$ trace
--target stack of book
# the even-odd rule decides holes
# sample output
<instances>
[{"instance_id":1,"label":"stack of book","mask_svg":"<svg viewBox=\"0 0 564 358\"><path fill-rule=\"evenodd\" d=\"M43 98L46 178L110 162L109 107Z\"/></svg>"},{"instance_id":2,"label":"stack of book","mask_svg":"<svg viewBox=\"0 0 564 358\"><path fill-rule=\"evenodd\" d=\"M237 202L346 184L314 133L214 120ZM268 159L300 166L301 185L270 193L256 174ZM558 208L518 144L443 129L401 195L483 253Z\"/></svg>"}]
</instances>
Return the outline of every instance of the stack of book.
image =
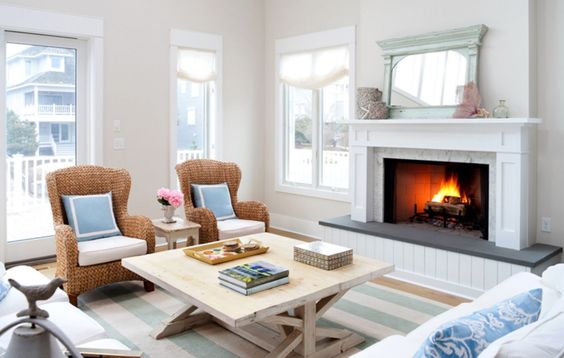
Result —
<instances>
[{"instance_id":1,"label":"stack of book","mask_svg":"<svg viewBox=\"0 0 564 358\"><path fill-rule=\"evenodd\" d=\"M272 288L289 283L289 271L287 269L273 265L265 261L260 261L251 263L240 265L219 271L219 284L245 295L249 295Z\"/></svg>"}]
</instances>

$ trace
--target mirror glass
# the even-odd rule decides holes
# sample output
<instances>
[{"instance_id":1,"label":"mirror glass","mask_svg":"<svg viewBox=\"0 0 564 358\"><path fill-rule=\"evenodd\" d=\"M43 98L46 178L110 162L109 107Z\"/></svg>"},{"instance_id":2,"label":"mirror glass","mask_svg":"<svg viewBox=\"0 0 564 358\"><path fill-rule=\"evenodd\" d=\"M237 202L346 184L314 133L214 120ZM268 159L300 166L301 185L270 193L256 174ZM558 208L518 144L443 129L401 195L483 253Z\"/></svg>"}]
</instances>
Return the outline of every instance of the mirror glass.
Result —
<instances>
[{"instance_id":1,"label":"mirror glass","mask_svg":"<svg viewBox=\"0 0 564 358\"><path fill-rule=\"evenodd\" d=\"M468 54L466 49L447 50L394 57L394 63L392 74L390 105L400 107L409 107L448 106L458 104L461 97L464 85L468 82Z\"/></svg>"}]
</instances>

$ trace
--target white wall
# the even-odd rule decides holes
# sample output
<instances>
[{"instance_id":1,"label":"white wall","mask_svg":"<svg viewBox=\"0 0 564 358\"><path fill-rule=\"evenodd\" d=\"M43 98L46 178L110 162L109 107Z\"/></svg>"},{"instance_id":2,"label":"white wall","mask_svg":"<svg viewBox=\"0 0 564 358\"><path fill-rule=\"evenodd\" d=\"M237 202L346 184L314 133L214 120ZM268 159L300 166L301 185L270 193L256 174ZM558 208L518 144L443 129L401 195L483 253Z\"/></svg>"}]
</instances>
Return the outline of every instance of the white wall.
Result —
<instances>
[{"instance_id":1,"label":"white wall","mask_svg":"<svg viewBox=\"0 0 564 358\"><path fill-rule=\"evenodd\" d=\"M89 1L85 0L18 0L10 3L20 6L31 7L104 19L104 144L104 165L127 168L133 180L129 206L131 213L153 216L161 215L155 197L157 189L169 183L168 153L169 97L169 34L171 28L183 29L213 33L223 36L224 55L223 104L224 159L238 162L242 169L243 178L240 196L245 199L262 199L263 193L263 108L263 0L162 0L158 1L110 0ZM121 120L122 133L117 135L125 137L126 149L122 151L114 151L112 147L113 139L112 124L115 119Z\"/></svg>"},{"instance_id":2,"label":"white wall","mask_svg":"<svg viewBox=\"0 0 564 358\"><path fill-rule=\"evenodd\" d=\"M564 246L564 212L562 204L564 203L564 167L562 155L564 151L564 103L562 99L564 92L564 1L552 0L538 0L537 16L538 30L538 58L538 112L544 123L538 129L538 217L545 216L552 217L552 233L540 233L539 242L561 246Z\"/></svg>"},{"instance_id":3,"label":"white wall","mask_svg":"<svg viewBox=\"0 0 564 358\"><path fill-rule=\"evenodd\" d=\"M479 81L484 106L491 110L499 99L506 99L513 116L528 116L536 105L529 97L536 98L529 90L530 63L528 37L533 28L529 16L530 0L478 0L469 2L461 0L428 0L424 1L402 0L391 1L377 0L289 1L267 0L265 9L266 43L265 49L266 93L266 117L268 121L265 134L267 141L267 158L274 158L273 106L274 72L273 42L277 39L293 35L351 25L357 25L357 86L372 86L383 88L383 59L376 41L380 40L485 23L490 28L482 48ZM265 198L272 212L286 216L291 216L311 221L350 213L350 205L345 203L295 196L274 191L274 173L275 163L271 162L266 164L265 181Z\"/></svg>"}]
</instances>

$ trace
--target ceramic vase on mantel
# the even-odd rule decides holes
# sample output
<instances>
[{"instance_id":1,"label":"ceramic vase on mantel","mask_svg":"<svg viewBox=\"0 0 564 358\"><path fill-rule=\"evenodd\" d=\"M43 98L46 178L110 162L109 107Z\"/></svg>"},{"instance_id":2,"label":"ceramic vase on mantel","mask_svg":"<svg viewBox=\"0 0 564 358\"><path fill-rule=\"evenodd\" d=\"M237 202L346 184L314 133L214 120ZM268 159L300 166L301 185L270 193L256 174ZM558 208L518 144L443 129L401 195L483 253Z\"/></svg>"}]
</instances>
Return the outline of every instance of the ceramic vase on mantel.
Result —
<instances>
[{"instance_id":1,"label":"ceramic vase on mantel","mask_svg":"<svg viewBox=\"0 0 564 358\"><path fill-rule=\"evenodd\" d=\"M173 223L177 221L174 219L175 207L171 205L163 205L162 208L164 217L162 221L164 222L162 223Z\"/></svg>"}]
</instances>

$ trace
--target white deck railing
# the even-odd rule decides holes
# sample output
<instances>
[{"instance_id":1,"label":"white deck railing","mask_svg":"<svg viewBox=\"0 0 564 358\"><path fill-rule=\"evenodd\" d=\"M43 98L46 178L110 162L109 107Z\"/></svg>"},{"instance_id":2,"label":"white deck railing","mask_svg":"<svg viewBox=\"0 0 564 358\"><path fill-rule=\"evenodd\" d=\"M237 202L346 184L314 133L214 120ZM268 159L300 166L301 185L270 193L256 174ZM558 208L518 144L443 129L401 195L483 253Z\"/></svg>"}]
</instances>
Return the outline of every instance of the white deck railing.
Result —
<instances>
[{"instance_id":1,"label":"white deck railing","mask_svg":"<svg viewBox=\"0 0 564 358\"><path fill-rule=\"evenodd\" d=\"M43 105L29 105L25 107L25 114L51 115L75 115L75 106L71 104L65 105L59 105L53 104L47 105Z\"/></svg>"},{"instance_id":2,"label":"white deck railing","mask_svg":"<svg viewBox=\"0 0 564 358\"><path fill-rule=\"evenodd\" d=\"M204 158L204 155L203 150L178 150L177 153L177 163L179 163L183 162L187 160L200 159Z\"/></svg>"},{"instance_id":3,"label":"white deck railing","mask_svg":"<svg viewBox=\"0 0 564 358\"><path fill-rule=\"evenodd\" d=\"M6 159L7 201L8 212L16 212L39 204L43 204L48 201L48 197L45 179L46 175L51 171L62 168L67 166L74 165L75 161L74 156L33 156L27 157L18 154Z\"/></svg>"}]
</instances>

